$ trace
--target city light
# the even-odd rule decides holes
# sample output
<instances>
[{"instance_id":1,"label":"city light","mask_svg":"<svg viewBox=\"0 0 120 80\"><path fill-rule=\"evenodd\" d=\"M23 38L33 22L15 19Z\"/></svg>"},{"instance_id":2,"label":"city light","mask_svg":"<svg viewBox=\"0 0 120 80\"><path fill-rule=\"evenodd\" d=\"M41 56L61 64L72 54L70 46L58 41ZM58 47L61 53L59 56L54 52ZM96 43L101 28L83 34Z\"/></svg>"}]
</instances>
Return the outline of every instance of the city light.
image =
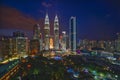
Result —
<instances>
[{"instance_id":1,"label":"city light","mask_svg":"<svg viewBox=\"0 0 120 80\"><path fill-rule=\"evenodd\" d=\"M30 0L23 0L25 1L20 0L14 1L16 0L4 0L6 1L1 0L0 7L1 16L0 21L0 80L119 80L120 78L120 19L119 21L120 15L120 1L113 0L107 1L101 0L97 1L71 0L66 1L64 0L38 0L33 2Z\"/></svg>"}]
</instances>

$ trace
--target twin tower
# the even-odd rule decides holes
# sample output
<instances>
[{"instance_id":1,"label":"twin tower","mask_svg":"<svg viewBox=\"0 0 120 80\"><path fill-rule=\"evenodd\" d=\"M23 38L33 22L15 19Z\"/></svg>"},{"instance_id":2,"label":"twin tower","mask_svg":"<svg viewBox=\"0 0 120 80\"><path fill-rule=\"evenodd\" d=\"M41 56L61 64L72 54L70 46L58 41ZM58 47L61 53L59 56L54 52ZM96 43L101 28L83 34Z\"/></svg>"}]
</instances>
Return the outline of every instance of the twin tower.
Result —
<instances>
[{"instance_id":1,"label":"twin tower","mask_svg":"<svg viewBox=\"0 0 120 80\"><path fill-rule=\"evenodd\" d=\"M53 45L51 44L50 43L50 36L51 38L50 31L50 24L48 14L46 14L45 21L44 25L45 23L44 30L44 37L43 35L44 41L43 39L44 44L44 48L45 50L49 50L50 49L50 45ZM58 50L59 48L59 21L57 16L56 14L54 21L54 30L53 43L54 49Z\"/></svg>"}]
</instances>

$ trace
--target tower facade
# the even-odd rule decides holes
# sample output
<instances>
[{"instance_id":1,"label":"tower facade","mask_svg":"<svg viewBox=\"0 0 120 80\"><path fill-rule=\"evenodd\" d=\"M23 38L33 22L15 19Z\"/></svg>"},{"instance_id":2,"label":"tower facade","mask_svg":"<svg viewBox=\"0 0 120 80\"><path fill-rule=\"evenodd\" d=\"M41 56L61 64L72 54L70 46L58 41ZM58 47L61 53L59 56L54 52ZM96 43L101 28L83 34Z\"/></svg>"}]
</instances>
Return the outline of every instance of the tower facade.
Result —
<instances>
[{"instance_id":1,"label":"tower facade","mask_svg":"<svg viewBox=\"0 0 120 80\"><path fill-rule=\"evenodd\" d=\"M120 39L120 33L117 33L118 39L119 41Z\"/></svg>"},{"instance_id":2,"label":"tower facade","mask_svg":"<svg viewBox=\"0 0 120 80\"><path fill-rule=\"evenodd\" d=\"M10 38L4 37L6 38L2 38L1 45L1 51L0 49L2 56L3 57L7 56L8 58L9 55L13 55L13 40L14 39Z\"/></svg>"},{"instance_id":3,"label":"tower facade","mask_svg":"<svg viewBox=\"0 0 120 80\"><path fill-rule=\"evenodd\" d=\"M116 43L117 49L115 50L120 51L120 33L117 33L118 38L117 41L117 45Z\"/></svg>"},{"instance_id":4,"label":"tower facade","mask_svg":"<svg viewBox=\"0 0 120 80\"><path fill-rule=\"evenodd\" d=\"M59 21L57 16L56 14L54 21L54 49L58 50L59 48Z\"/></svg>"},{"instance_id":5,"label":"tower facade","mask_svg":"<svg viewBox=\"0 0 120 80\"><path fill-rule=\"evenodd\" d=\"M66 47L66 42L67 38L66 40L67 35L66 37L66 31L62 31L62 43L61 41L62 45L62 50L65 51L66 51L67 45Z\"/></svg>"},{"instance_id":6,"label":"tower facade","mask_svg":"<svg viewBox=\"0 0 120 80\"><path fill-rule=\"evenodd\" d=\"M35 24L34 27L33 31L34 29L33 33L34 33L33 39L39 39L40 37L40 25L39 24Z\"/></svg>"},{"instance_id":7,"label":"tower facade","mask_svg":"<svg viewBox=\"0 0 120 80\"><path fill-rule=\"evenodd\" d=\"M69 24L70 28L69 31L70 29L69 34L69 39L70 43L69 41L69 46L71 50L71 51L75 52L76 50L76 17L71 17L70 20Z\"/></svg>"},{"instance_id":8,"label":"tower facade","mask_svg":"<svg viewBox=\"0 0 120 80\"><path fill-rule=\"evenodd\" d=\"M43 44L42 41L42 34L40 29L40 25L39 24L35 24L34 27L33 31L34 29L33 34L34 32L33 41L33 42L36 41L40 42L39 43L39 45L38 50L39 48L38 52L40 52L41 51L43 46L41 45ZM37 45L36 44L36 46L37 46Z\"/></svg>"},{"instance_id":9,"label":"tower facade","mask_svg":"<svg viewBox=\"0 0 120 80\"><path fill-rule=\"evenodd\" d=\"M14 31L13 36L14 36L12 41L13 43L12 42L13 49L13 53L16 54L17 54L21 57L26 56L28 53L28 37L24 36L25 34L19 31L15 32Z\"/></svg>"},{"instance_id":10,"label":"tower facade","mask_svg":"<svg viewBox=\"0 0 120 80\"><path fill-rule=\"evenodd\" d=\"M50 47L49 43L50 39L49 40L50 36L50 27L48 14L46 14L45 21L44 34L44 48L45 50L49 50L49 45Z\"/></svg>"}]
</instances>

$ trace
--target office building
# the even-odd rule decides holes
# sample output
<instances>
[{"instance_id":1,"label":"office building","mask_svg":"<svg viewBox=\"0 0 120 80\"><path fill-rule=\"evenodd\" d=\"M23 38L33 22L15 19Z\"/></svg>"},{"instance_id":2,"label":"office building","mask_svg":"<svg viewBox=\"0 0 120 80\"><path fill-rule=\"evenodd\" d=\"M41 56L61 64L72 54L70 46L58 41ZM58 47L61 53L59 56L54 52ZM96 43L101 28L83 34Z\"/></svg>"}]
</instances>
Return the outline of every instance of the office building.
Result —
<instances>
[{"instance_id":1,"label":"office building","mask_svg":"<svg viewBox=\"0 0 120 80\"><path fill-rule=\"evenodd\" d=\"M54 49L58 50L59 48L59 23L57 15L56 14L54 21Z\"/></svg>"},{"instance_id":2,"label":"office building","mask_svg":"<svg viewBox=\"0 0 120 80\"><path fill-rule=\"evenodd\" d=\"M54 44L53 37L50 37L50 47L48 48L53 49L54 47L54 45L53 42Z\"/></svg>"},{"instance_id":3,"label":"office building","mask_svg":"<svg viewBox=\"0 0 120 80\"><path fill-rule=\"evenodd\" d=\"M62 35L61 42L61 49L64 51L66 51L67 47L67 38L66 31L62 31Z\"/></svg>"},{"instance_id":4,"label":"office building","mask_svg":"<svg viewBox=\"0 0 120 80\"><path fill-rule=\"evenodd\" d=\"M118 39L117 37L116 44L116 50L119 51L120 51L120 33L117 33Z\"/></svg>"},{"instance_id":5,"label":"office building","mask_svg":"<svg viewBox=\"0 0 120 80\"><path fill-rule=\"evenodd\" d=\"M30 55L34 55L39 53L40 50L39 46L40 48L39 40L37 39L34 39L30 40Z\"/></svg>"},{"instance_id":6,"label":"office building","mask_svg":"<svg viewBox=\"0 0 120 80\"><path fill-rule=\"evenodd\" d=\"M39 44L38 42L39 46L39 52L43 50L43 45L42 41L43 43L41 30L40 27L40 25L39 24L35 24L33 30L33 34L34 32L33 36L34 34L33 38L34 40L32 41L34 42L35 39L35 41L39 41ZM35 44L33 44L33 45L34 45Z\"/></svg>"},{"instance_id":7,"label":"office building","mask_svg":"<svg viewBox=\"0 0 120 80\"><path fill-rule=\"evenodd\" d=\"M25 33L19 31L15 31L14 33L13 31L13 37L25 37Z\"/></svg>"},{"instance_id":8,"label":"office building","mask_svg":"<svg viewBox=\"0 0 120 80\"><path fill-rule=\"evenodd\" d=\"M50 36L50 27L48 14L46 14L45 20L44 33L44 50L49 50L49 49L50 44L49 46L50 41L49 43L50 39L49 40Z\"/></svg>"},{"instance_id":9,"label":"office building","mask_svg":"<svg viewBox=\"0 0 120 80\"><path fill-rule=\"evenodd\" d=\"M13 36L13 54L16 54L20 56L18 57L23 57L27 55L28 55L28 38L24 36L23 37L24 33L23 33L19 31L19 32L19 34L23 34L21 35L20 35L17 34L18 32L15 32L13 33L14 38ZM15 33L16 33L16 35L15 37L14 34Z\"/></svg>"},{"instance_id":10,"label":"office building","mask_svg":"<svg viewBox=\"0 0 120 80\"><path fill-rule=\"evenodd\" d=\"M70 45L69 43L70 49L71 51L75 52L76 50L76 17L72 17L70 18L69 27L70 25L69 34L69 39L70 37L69 41L70 39Z\"/></svg>"},{"instance_id":11,"label":"office building","mask_svg":"<svg viewBox=\"0 0 120 80\"><path fill-rule=\"evenodd\" d=\"M39 24L35 24L33 28L33 39L40 39L40 25Z\"/></svg>"},{"instance_id":12,"label":"office building","mask_svg":"<svg viewBox=\"0 0 120 80\"><path fill-rule=\"evenodd\" d=\"M13 48L12 44L13 46L12 41L13 41L11 37L3 37L1 43L1 47L2 45L1 50L2 55L0 55L4 58L7 58L13 55L12 48L13 50Z\"/></svg>"}]
</instances>

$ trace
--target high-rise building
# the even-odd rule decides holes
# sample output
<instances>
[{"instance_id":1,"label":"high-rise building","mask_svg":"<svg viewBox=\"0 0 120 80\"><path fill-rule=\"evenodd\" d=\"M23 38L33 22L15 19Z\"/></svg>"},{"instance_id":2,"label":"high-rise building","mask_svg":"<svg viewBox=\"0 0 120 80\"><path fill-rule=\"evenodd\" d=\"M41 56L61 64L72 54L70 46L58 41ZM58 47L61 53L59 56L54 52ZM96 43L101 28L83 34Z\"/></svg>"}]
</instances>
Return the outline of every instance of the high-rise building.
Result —
<instances>
[{"instance_id":1,"label":"high-rise building","mask_svg":"<svg viewBox=\"0 0 120 80\"><path fill-rule=\"evenodd\" d=\"M3 58L7 58L13 55L12 50L13 49L12 46L13 48L12 43L12 38L7 37L3 37L5 38L2 38L2 42L1 46L2 46L1 50L2 56Z\"/></svg>"},{"instance_id":2,"label":"high-rise building","mask_svg":"<svg viewBox=\"0 0 120 80\"><path fill-rule=\"evenodd\" d=\"M101 40L99 41L98 42L97 48L98 47L99 48L103 48L104 50L105 46L105 41Z\"/></svg>"},{"instance_id":3,"label":"high-rise building","mask_svg":"<svg viewBox=\"0 0 120 80\"><path fill-rule=\"evenodd\" d=\"M61 42L61 49L64 51L66 51L67 45L67 40L66 42L67 38L66 31L62 31L62 35Z\"/></svg>"},{"instance_id":4,"label":"high-rise building","mask_svg":"<svg viewBox=\"0 0 120 80\"><path fill-rule=\"evenodd\" d=\"M28 38L26 37L17 37L16 39L17 49L17 53L20 54L24 54L22 55L27 54L28 50L28 45L27 47L28 43L27 42Z\"/></svg>"},{"instance_id":5,"label":"high-rise building","mask_svg":"<svg viewBox=\"0 0 120 80\"><path fill-rule=\"evenodd\" d=\"M30 55L34 55L39 53L40 49L39 46L40 48L39 40L37 39L32 39L34 40L30 40Z\"/></svg>"},{"instance_id":6,"label":"high-rise building","mask_svg":"<svg viewBox=\"0 0 120 80\"><path fill-rule=\"evenodd\" d=\"M36 40L39 41L39 51L41 51L43 46L42 39L42 34L40 30L40 25L39 24L35 24L34 27L34 32L33 30L34 35L33 38L34 39L33 42L34 42L35 39L36 42ZM33 44L33 45L34 45L35 44Z\"/></svg>"},{"instance_id":7,"label":"high-rise building","mask_svg":"<svg viewBox=\"0 0 120 80\"><path fill-rule=\"evenodd\" d=\"M117 33L118 39L115 41L117 42L116 46L116 50L119 51L120 51L120 33Z\"/></svg>"},{"instance_id":8,"label":"high-rise building","mask_svg":"<svg viewBox=\"0 0 120 80\"><path fill-rule=\"evenodd\" d=\"M50 47L48 48L53 49L55 47L53 46L54 44L53 45L54 40L53 42L53 37L50 37Z\"/></svg>"},{"instance_id":9,"label":"high-rise building","mask_svg":"<svg viewBox=\"0 0 120 80\"><path fill-rule=\"evenodd\" d=\"M49 41L50 35L50 27L48 14L46 14L45 20L44 33L44 48L45 50L49 50L49 45L50 47L49 43L50 39Z\"/></svg>"},{"instance_id":10,"label":"high-rise building","mask_svg":"<svg viewBox=\"0 0 120 80\"><path fill-rule=\"evenodd\" d=\"M119 41L120 39L120 33L117 33L118 39Z\"/></svg>"},{"instance_id":11,"label":"high-rise building","mask_svg":"<svg viewBox=\"0 0 120 80\"><path fill-rule=\"evenodd\" d=\"M33 31L34 29L33 34L34 32L33 36L34 34L33 39L39 39L40 37L40 25L39 24L35 24L34 27Z\"/></svg>"},{"instance_id":12,"label":"high-rise building","mask_svg":"<svg viewBox=\"0 0 120 80\"><path fill-rule=\"evenodd\" d=\"M13 32L13 37L25 37L25 34L23 32L17 31L15 32Z\"/></svg>"},{"instance_id":13,"label":"high-rise building","mask_svg":"<svg viewBox=\"0 0 120 80\"><path fill-rule=\"evenodd\" d=\"M3 56L2 51L2 39L0 37L0 61L1 61Z\"/></svg>"},{"instance_id":14,"label":"high-rise building","mask_svg":"<svg viewBox=\"0 0 120 80\"><path fill-rule=\"evenodd\" d=\"M105 44L105 49L104 47L105 51L112 52L115 50L115 41L108 41L110 40L106 41L105 42L104 46Z\"/></svg>"},{"instance_id":15,"label":"high-rise building","mask_svg":"<svg viewBox=\"0 0 120 80\"><path fill-rule=\"evenodd\" d=\"M28 53L28 38L24 36L20 35L18 36L14 36L13 40L13 54L17 54L21 57L26 56ZM25 33L19 32L19 34L23 34ZM18 33L16 32L15 32L12 34L14 35L14 33Z\"/></svg>"},{"instance_id":16,"label":"high-rise building","mask_svg":"<svg viewBox=\"0 0 120 80\"><path fill-rule=\"evenodd\" d=\"M71 51L75 52L76 50L76 17L71 17L70 20L69 24L70 28L69 31L70 29L69 34L69 39L70 37L69 41L70 39L70 45L69 43L70 49Z\"/></svg>"},{"instance_id":17,"label":"high-rise building","mask_svg":"<svg viewBox=\"0 0 120 80\"><path fill-rule=\"evenodd\" d=\"M54 47L57 51L59 48L59 23L57 15L56 14L54 21Z\"/></svg>"},{"instance_id":18,"label":"high-rise building","mask_svg":"<svg viewBox=\"0 0 120 80\"><path fill-rule=\"evenodd\" d=\"M90 41L90 43L92 48L97 47L97 41L95 40L94 40Z\"/></svg>"}]
</instances>

